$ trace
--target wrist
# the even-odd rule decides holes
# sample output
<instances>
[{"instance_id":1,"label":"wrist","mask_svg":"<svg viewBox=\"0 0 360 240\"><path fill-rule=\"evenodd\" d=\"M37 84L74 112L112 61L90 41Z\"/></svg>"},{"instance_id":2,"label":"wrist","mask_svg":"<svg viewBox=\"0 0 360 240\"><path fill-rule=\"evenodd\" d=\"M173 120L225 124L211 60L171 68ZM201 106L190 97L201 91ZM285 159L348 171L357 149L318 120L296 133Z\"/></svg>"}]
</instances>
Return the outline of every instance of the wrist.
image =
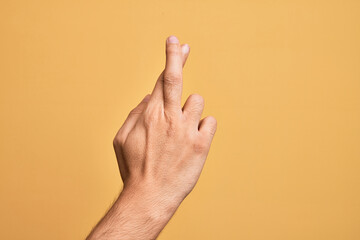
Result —
<instances>
[{"instance_id":1,"label":"wrist","mask_svg":"<svg viewBox=\"0 0 360 240\"><path fill-rule=\"evenodd\" d=\"M128 179L125 183L121 194L126 195L132 196L135 198L139 198L143 201L159 209L171 211L175 211L179 206L186 196L176 184L171 184L169 180L165 183L159 179L155 179L145 176L145 177Z\"/></svg>"},{"instance_id":2,"label":"wrist","mask_svg":"<svg viewBox=\"0 0 360 240\"><path fill-rule=\"evenodd\" d=\"M116 210L120 216L132 216L132 220L138 225L146 228L148 234L152 231L151 235L157 236L175 213L181 202L156 190L156 188L145 184L139 185L131 184L133 185L126 184L119 196L115 204L116 206Z\"/></svg>"},{"instance_id":3,"label":"wrist","mask_svg":"<svg viewBox=\"0 0 360 240\"><path fill-rule=\"evenodd\" d=\"M113 206L97 226L92 232L87 239L117 239L116 236L120 236L124 239L155 239L159 234L171 218L175 212L180 203L168 199L161 196L158 191L154 191L154 189L149 188L144 185L132 185L126 184Z\"/></svg>"}]
</instances>

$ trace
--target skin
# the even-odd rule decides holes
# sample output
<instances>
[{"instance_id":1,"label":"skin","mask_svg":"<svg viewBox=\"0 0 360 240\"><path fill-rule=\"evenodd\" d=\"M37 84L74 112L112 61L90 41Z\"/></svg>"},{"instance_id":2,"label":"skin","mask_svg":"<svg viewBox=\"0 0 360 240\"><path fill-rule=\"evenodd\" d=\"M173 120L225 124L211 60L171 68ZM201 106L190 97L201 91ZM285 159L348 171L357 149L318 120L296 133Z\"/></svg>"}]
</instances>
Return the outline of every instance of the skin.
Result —
<instances>
[{"instance_id":1,"label":"skin","mask_svg":"<svg viewBox=\"0 0 360 240\"><path fill-rule=\"evenodd\" d=\"M208 154L212 140L216 131L217 125L216 119L211 116L201 119L204 106L204 99L198 94L191 94L182 108L181 104L182 86L183 85L182 70L191 49L186 43L182 45L174 35L166 39L166 67L160 75L152 92L146 96L130 113L115 137L113 143L121 175L124 185L123 189L119 196L110 209L91 232L87 239L155 239L171 218L181 203L192 190L198 180Z\"/></svg>"}]
</instances>

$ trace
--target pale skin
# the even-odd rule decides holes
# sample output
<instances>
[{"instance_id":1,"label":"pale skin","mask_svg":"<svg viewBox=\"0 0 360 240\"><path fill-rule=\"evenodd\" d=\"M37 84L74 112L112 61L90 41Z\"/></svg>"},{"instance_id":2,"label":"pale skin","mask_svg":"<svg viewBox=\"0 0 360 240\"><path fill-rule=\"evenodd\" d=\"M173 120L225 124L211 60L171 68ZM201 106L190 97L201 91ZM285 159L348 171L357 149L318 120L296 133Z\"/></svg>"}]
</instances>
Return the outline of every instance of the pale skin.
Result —
<instances>
[{"instance_id":1,"label":"pale skin","mask_svg":"<svg viewBox=\"0 0 360 240\"><path fill-rule=\"evenodd\" d=\"M123 183L123 190L111 208L95 227L90 234L87 239L156 239L161 231L169 221L181 203L192 190L199 178L209 151L212 140L216 131L217 125L216 119L211 116L200 119L205 105L203 98L197 94L190 95L182 108L181 99L183 82L182 75L182 70L189 55L190 49L187 44L181 44L175 36L170 36L166 41L166 60L165 69L160 75L151 94L147 95L130 113L115 137L113 143Z\"/></svg>"}]
</instances>

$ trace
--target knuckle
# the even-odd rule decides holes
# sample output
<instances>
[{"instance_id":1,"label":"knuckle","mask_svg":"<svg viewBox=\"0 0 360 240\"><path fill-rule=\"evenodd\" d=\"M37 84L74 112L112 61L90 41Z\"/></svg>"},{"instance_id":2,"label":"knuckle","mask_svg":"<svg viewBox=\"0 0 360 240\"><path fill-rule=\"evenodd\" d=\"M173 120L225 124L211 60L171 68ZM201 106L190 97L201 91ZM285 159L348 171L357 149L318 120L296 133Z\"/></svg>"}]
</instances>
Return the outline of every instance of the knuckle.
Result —
<instances>
[{"instance_id":1,"label":"knuckle","mask_svg":"<svg viewBox=\"0 0 360 240\"><path fill-rule=\"evenodd\" d=\"M192 147L194 152L197 153L204 153L202 152L206 151L207 145L206 147L205 141L196 141L192 143Z\"/></svg>"},{"instance_id":2,"label":"knuckle","mask_svg":"<svg viewBox=\"0 0 360 240\"><path fill-rule=\"evenodd\" d=\"M194 102L196 104L201 106L204 105L204 99L201 95L197 94L191 94L190 97L192 102Z\"/></svg>"},{"instance_id":3,"label":"knuckle","mask_svg":"<svg viewBox=\"0 0 360 240\"><path fill-rule=\"evenodd\" d=\"M149 108L145 110L143 116L143 122L145 126L146 127L148 128L154 124L158 121L158 112L153 110Z\"/></svg>"},{"instance_id":4,"label":"knuckle","mask_svg":"<svg viewBox=\"0 0 360 240\"><path fill-rule=\"evenodd\" d=\"M147 128L148 127L152 125L154 121L154 116L151 114L144 114L144 120L143 118L144 124Z\"/></svg>"},{"instance_id":5,"label":"knuckle","mask_svg":"<svg viewBox=\"0 0 360 240\"><path fill-rule=\"evenodd\" d=\"M169 44L167 48L166 47L166 51L167 55L178 55L180 53L179 48L177 45L178 44Z\"/></svg>"},{"instance_id":6,"label":"knuckle","mask_svg":"<svg viewBox=\"0 0 360 240\"><path fill-rule=\"evenodd\" d=\"M132 115L141 114L142 112L139 108L135 108L131 110L129 114L130 115Z\"/></svg>"},{"instance_id":7,"label":"knuckle","mask_svg":"<svg viewBox=\"0 0 360 240\"><path fill-rule=\"evenodd\" d=\"M113 146L115 149L121 147L123 145L124 141L122 137L120 136L122 135L117 135L113 140Z\"/></svg>"},{"instance_id":8,"label":"knuckle","mask_svg":"<svg viewBox=\"0 0 360 240\"><path fill-rule=\"evenodd\" d=\"M215 117L211 116L206 117L208 118L209 123L216 126L217 125L217 121Z\"/></svg>"},{"instance_id":9,"label":"knuckle","mask_svg":"<svg viewBox=\"0 0 360 240\"><path fill-rule=\"evenodd\" d=\"M181 73L173 72L165 72L163 79L165 84L178 85L182 78L182 74Z\"/></svg>"},{"instance_id":10,"label":"knuckle","mask_svg":"<svg viewBox=\"0 0 360 240\"><path fill-rule=\"evenodd\" d=\"M211 116L208 116L207 118L209 129L208 129L211 134L214 135L217 129L217 119L216 121L215 117Z\"/></svg>"}]
</instances>

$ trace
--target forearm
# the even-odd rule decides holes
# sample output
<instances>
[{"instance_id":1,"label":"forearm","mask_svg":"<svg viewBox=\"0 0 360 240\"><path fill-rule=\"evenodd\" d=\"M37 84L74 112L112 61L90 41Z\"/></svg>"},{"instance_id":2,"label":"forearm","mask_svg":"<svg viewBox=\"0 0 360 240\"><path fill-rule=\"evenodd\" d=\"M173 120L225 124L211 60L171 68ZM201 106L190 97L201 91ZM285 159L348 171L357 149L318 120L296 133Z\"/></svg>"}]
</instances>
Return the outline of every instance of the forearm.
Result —
<instances>
[{"instance_id":1,"label":"forearm","mask_svg":"<svg viewBox=\"0 0 360 240\"><path fill-rule=\"evenodd\" d=\"M99 239L154 239L156 238L175 212L180 203L171 199L155 195L154 192L149 189L134 187L128 187L123 190L116 201L111 208L87 238L88 240Z\"/></svg>"}]
</instances>

